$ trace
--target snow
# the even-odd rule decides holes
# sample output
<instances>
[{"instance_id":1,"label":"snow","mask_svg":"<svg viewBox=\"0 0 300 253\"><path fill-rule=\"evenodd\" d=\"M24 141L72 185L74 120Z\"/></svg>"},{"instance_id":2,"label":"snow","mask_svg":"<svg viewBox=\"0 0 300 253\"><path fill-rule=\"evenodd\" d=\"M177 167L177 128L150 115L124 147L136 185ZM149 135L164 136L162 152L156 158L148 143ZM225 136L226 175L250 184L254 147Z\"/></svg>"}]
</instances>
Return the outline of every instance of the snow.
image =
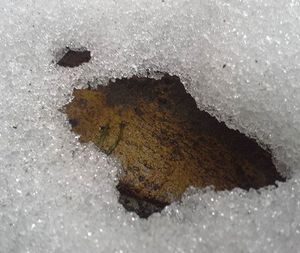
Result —
<instances>
[{"instance_id":1,"label":"snow","mask_svg":"<svg viewBox=\"0 0 300 253\"><path fill-rule=\"evenodd\" d=\"M50 1L34 0L23 1L2 0L0 12L0 170L0 252L281 252L297 252L300 248L300 88L300 2L296 0L180 0L154 0L90 1L54 0ZM59 109L72 99L72 88L87 87L87 82L105 85L109 79L137 74L144 75L148 72L160 71L178 75L201 109L205 109L230 126L258 139L272 150L278 170L289 178L288 182L256 191L247 192L237 188L232 191L214 192L211 188L199 190L189 189L181 203L175 203L165 208L161 214L154 214L147 220L140 219L135 214L127 213L119 202L116 189L118 164L97 150L93 144L81 144L71 131L66 116ZM59 67L55 63L66 46L73 48L86 48L91 51L92 57L91 61L73 69Z\"/></svg>"}]
</instances>

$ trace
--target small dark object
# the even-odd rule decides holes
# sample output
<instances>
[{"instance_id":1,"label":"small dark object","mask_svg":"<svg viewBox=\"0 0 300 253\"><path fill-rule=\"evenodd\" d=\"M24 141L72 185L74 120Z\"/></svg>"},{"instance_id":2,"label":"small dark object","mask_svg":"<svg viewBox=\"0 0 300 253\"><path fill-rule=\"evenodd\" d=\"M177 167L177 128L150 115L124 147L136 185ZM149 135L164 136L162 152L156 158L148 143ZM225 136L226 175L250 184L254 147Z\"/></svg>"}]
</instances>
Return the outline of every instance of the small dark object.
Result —
<instances>
[{"instance_id":1,"label":"small dark object","mask_svg":"<svg viewBox=\"0 0 300 253\"><path fill-rule=\"evenodd\" d=\"M164 207L168 205L168 203L160 202L145 198L140 198L132 194L128 189L126 185L122 185L120 182L117 186L117 190L118 190L120 194L119 197L119 203L123 205L126 210L130 212L134 212L141 218L147 218L152 215L152 214L157 212L161 212Z\"/></svg>"},{"instance_id":2,"label":"small dark object","mask_svg":"<svg viewBox=\"0 0 300 253\"><path fill-rule=\"evenodd\" d=\"M90 51L86 50L73 50L69 49L65 55L59 60L57 64L60 66L65 67L71 67L71 68L79 66L84 63L90 61L91 57Z\"/></svg>"},{"instance_id":3,"label":"small dark object","mask_svg":"<svg viewBox=\"0 0 300 253\"><path fill-rule=\"evenodd\" d=\"M69 122L72 127L76 127L79 123L80 122L76 119L69 119Z\"/></svg>"}]
</instances>

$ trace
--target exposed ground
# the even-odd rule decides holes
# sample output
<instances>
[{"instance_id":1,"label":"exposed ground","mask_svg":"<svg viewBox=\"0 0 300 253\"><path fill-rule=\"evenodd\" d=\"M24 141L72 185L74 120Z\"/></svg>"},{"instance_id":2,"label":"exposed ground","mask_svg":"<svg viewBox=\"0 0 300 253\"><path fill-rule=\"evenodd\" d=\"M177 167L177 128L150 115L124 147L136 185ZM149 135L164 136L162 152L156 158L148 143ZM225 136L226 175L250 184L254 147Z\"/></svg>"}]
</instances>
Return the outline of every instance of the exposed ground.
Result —
<instances>
[{"instance_id":1,"label":"exposed ground","mask_svg":"<svg viewBox=\"0 0 300 253\"><path fill-rule=\"evenodd\" d=\"M74 100L64 107L74 132L80 135L80 141L85 142L92 141L102 151L119 159L123 170L119 179L118 189L120 193L120 201L127 210L134 211L142 217L147 217L173 201L179 200L188 186L203 187L213 185L217 191L239 187L245 189L262 187L283 179L277 172L271 158L271 154L259 146L256 142L237 131L228 128L207 113L198 109L194 100L186 91L178 77L166 75L160 80L145 78L133 77L129 79L118 79L115 83L111 82L106 86L100 86L96 89L74 89Z\"/></svg>"}]
</instances>

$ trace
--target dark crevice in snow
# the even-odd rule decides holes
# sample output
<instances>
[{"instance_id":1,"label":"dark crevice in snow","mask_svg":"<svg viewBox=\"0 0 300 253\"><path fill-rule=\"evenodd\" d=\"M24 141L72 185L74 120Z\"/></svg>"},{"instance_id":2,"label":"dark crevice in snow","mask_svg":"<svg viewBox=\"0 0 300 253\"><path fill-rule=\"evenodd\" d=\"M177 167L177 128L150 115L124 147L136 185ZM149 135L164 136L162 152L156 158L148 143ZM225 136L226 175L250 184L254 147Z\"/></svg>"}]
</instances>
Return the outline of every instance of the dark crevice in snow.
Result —
<instances>
[{"instance_id":1,"label":"dark crevice in snow","mask_svg":"<svg viewBox=\"0 0 300 253\"><path fill-rule=\"evenodd\" d=\"M91 54L90 51L83 49L71 49L67 48L67 51L63 56L57 63L59 66L66 67L71 67L71 68L79 66L83 64L84 63L89 62L91 58Z\"/></svg>"}]
</instances>

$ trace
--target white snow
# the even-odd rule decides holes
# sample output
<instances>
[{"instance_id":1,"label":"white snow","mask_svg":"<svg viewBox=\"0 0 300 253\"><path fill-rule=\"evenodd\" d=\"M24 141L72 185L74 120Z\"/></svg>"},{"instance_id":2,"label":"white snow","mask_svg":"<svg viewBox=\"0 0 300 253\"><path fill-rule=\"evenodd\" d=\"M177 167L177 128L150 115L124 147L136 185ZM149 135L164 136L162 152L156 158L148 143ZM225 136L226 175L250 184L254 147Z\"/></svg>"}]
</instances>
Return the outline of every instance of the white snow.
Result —
<instances>
[{"instance_id":1,"label":"white snow","mask_svg":"<svg viewBox=\"0 0 300 253\"><path fill-rule=\"evenodd\" d=\"M116 0L50 0L2 0L0 4L0 212L0 252L237 252L300 252L300 42L300 2L296 0ZM228 125L256 138L270 147L275 156L278 170L290 178L287 182L260 190L247 192L240 189L215 193L212 189L197 190L190 189L181 203L175 203L146 220L140 219L135 214L127 213L119 203L116 189L118 165L101 153L91 144L86 145L78 143L78 137L71 132L66 116L58 110L72 98L72 88L86 87L87 81L105 85L109 78L145 74L147 69L156 70L178 75L197 102L200 108L204 108ZM91 51L93 60L77 68L69 69L55 66L59 53L67 46L76 48L85 47Z\"/></svg>"}]
</instances>

